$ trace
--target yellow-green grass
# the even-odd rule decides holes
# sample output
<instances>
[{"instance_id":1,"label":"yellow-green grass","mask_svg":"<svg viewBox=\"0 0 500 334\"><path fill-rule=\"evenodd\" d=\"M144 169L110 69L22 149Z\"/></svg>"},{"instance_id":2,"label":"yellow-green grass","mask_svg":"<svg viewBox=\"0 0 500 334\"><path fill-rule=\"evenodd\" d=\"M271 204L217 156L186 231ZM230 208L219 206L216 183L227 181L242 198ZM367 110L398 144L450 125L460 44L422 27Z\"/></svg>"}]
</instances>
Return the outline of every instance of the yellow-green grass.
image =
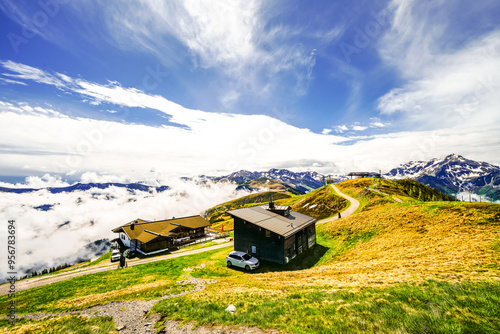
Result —
<instances>
[{"instance_id":1,"label":"yellow-green grass","mask_svg":"<svg viewBox=\"0 0 500 334\"><path fill-rule=\"evenodd\" d=\"M226 214L227 211L245 207L253 206L269 202L272 198L275 201L285 198L291 198L295 196L291 194L285 192L271 191L266 192L248 195L216 206L208 210L204 214L205 218L212 224L212 227L219 226L224 222L232 218Z\"/></svg>"},{"instance_id":2,"label":"yellow-green grass","mask_svg":"<svg viewBox=\"0 0 500 334\"><path fill-rule=\"evenodd\" d=\"M351 204L342 197L341 197L329 186L324 186L304 195L294 195L289 193L269 192L249 195L217 206L206 211L205 215L212 224L212 228L221 230L223 225L225 230L232 230L234 227L234 220L225 211L265 204L272 198L277 205L290 206L294 210L304 214L309 215L319 220L331 217L346 209Z\"/></svg>"},{"instance_id":3,"label":"yellow-green grass","mask_svg":"<svg viewBox=\"0 0 500 334\"><path fill-rule=\"evenodd\" d=\"M317 219L318 220L328 218L337 214L349 206L349 202L336 194L331 186L325 186L316 190L301 200L291 205L292 210L308 215Z\"/></svg>"},{"instance_id":4,"label":"yellow-green grass","mask_svg":"<svg viewBox=\"0 0 500 334\"><path fill-rule=\"evenodd\" d=\"M158 261L126 268L85 275L27 290L17 292L15 297L18 314L45 312L60 312L79 309L115 300L143 299L147 300L173 294L189 289L189 285L175 284L184 273L183 269L188 267L195 266L212 253L210 252ZM1 295L0 300L0 308L5 314L9 311L10 299L8 295ZM228 253L229 247L224 250Z\"/></svg>"},{"instance_id":5,"label":"yellow-green grass","mask_svg":"<svg viewBox=\"0 0 500 334\"><path fill-rule=\"evenodd\" d=\"M306 288L299 286L287 286L279 290L248 284L243 289L234 283L228 283L224 286L211 285L205 290L198 293L161 301L152 309L169 319L196 321L200 324L210 324L215 323L233 325L258 326L262 328L274 328L289 333L487 333L499 332L500 328L500 315L497 307L500 300L500 284L496 282L462 282L461 284L430 280L418 285L405 283L395 286L381 288L367 287L353 289L344 287L338 288L317 285ZM224 311L229 304L235 305L237 311L234 315Z\"/></svg>"},{"instance_id":6,"label":"yellow-green grass","mask_svg":"<svg viewBox=\"0 0 500 334\"><path fill-rule=\"evenodd\" d=\"M161 301L155 308L164 318L196 321L200 324L216 323L274 328L293 333L371 332L392 333L441 333L500 332L500 205L450 202L406 203L398 204L390 203L374 205L355 215L317 227L317 246L303 253L286 266L264 263L258 270L251 272L226 268L225 257L231 248L144 265L138 271L127 271L134 268L86 276L68 281L67 286L60 283L18 293L19 312L48 312L79 308L116 299L142 298L147 299L171 293L167 288L176 286L175 281L181 277L183 268L197 268L190 272L192 276L204 278L218 278L217 282L206 286L205 290ZM237 307L236 315L232 315L224 310L231 303ZM1 296L0 307L7 309L7 296ZM138 290L131 294L127 287Z\"/></svg>"},{"instance_id":7,"label":"yellow-green grass","mask_svg":"<svg viewBox=\"0 0 500 334\"><path fill-rule=\"evenodd\" d=\"M107 334L113 332L116 328L112 318L110 317L86 317L78 315L67 315L63 316L59 316L46 318L38 320L27 320L23 318L16 319L15 326L5 319L0 319L0 331L4 333L19 334L38 334L61 333L84 334Z\"/></svg>"},{"instance_id":8,"label":"yellow-green grass","mask_svg":"<svg viewBox=\"0 0 500 334\"><path fill-rule=\"evenodd\" d=\"M224 253L214 253L203 269L195 270L191 275L203 277L219 277L219 281L202 292L162 301L154 308L165 317L171 319L194 320L200 323L218 323L277 328L286 332L301 333L359 332L439 333L492 332L500 330L500 309L496 306L500 301L500 242L499 205L431 202L414 204L408 203L382 205L356 215L318 227L318 242L323 254L317 261L298 269L279 270L271 266L249 273L224 268ZM237 307L236 316L223 311L231 303ZM304 256L314 254L314 248Z\"/></svg>"}]
</instances>

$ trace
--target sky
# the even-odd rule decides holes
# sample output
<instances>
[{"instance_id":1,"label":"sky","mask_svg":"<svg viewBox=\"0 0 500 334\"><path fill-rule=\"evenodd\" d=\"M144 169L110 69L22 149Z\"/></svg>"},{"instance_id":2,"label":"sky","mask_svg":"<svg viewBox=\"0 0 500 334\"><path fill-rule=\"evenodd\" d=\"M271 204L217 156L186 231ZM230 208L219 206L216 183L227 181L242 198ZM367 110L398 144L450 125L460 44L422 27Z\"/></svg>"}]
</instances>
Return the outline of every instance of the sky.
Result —
<instances>
[{"instance_id":1,"label":"sky","mask_svg":"<svg viewBox=\"0 0 500 334\"><path fill-rule=\"evenodd\" d=\"M198 1L113 0L103 1L40 0L2 0L0 6L0 181L53 185L81 180L108 181L138 181L164 176L224 175L241 169L258 170L285 168L297 171L312 170L324 173L343 173L349 171L388 171L403 162L441 158L453 152L471 159L500 165L500 20L500 3L494 0L468 1L415 1L409 0L377 1Z\"/></svg>"}]
</instances>

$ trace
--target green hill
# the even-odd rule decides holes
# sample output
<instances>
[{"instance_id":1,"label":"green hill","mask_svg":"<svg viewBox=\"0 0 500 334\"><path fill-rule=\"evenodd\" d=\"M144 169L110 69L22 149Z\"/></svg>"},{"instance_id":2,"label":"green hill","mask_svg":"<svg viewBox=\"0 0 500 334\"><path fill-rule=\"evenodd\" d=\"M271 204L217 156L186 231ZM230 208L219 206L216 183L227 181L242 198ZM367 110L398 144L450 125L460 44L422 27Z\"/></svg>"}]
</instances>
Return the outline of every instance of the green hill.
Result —
<instances>
[{"instance_id":1,"label":"green hill","mask_svg":"<svg viewBox=\"0 0 500 334\"><path fill-rule=\"evenodd\" d=\"M324 186L304 195L300 195L284 192L271 191L262 193L248 195L238 199L221 204L208 210L204 214L205 218L211 223L213 228L221 229L224 225L224 230L228 230L232 229L233 223L231 217L225 213L227 211L247 207L265 204L272 200L277 204L291 206L293 210L309 215L319 220L330 217L345 209L350 204L345 199L337 195L330 186Z\"/></svg>"},{"instance_id":2,"label":"green hill","mask_svg":"<svg viewBox=\"0 0 500 334\"><path fill-rule=\"evenodd\" d=\"M16 298L19 313L76 310L96 304L125 299L152 299L167 295L174 295L157 303L153 310L162 316L160 323L167 320L194 321L199 325L255 326L289 333L500 333L500 205L484 203L466 203L438 200L447 198L415 182L364 179L344 181L336 185L340 190L358 199L362 204L358 212L345 218L317 226L317 245L284 266L263 262L260 268L252 272L227 268L225 258L231 247L194 255L84 276L17 293ZM305 195L271 192L249 195L207 210L207 216L224 221L223 212L228 209L265 203L272 197L280 205L290 205L296 209L311 210L311 214L324 215L342 208L331 187L326 186ZM204 289L194 289L181 283L187 276L212 280ZM7 296L0 296L0 308L8 310L9 300ZM236 314L224 311L229 304L236 305Z\"/></svg>"}]
</instances>

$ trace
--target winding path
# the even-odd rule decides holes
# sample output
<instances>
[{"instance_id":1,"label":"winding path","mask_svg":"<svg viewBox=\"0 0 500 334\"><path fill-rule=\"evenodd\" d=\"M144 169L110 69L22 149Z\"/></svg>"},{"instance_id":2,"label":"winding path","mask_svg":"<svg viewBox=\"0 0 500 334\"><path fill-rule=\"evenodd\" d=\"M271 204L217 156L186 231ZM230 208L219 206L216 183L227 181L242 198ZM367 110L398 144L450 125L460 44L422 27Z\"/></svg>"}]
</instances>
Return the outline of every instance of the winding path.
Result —
<instances>
[{"instance_id":1,"label":"winding path","mask_svg":"<svg viewBox=\"0 0 500 334\"><path fill-rule=\"evenodd\" d=\"M117 264L102 265L101 266L84 268L52 275L42 276L25 279L17 282L15 287L17 292L69 279L75 277L93 273L95 273L117 269ZM194 250L183 250L173 251L169 254L150 258L131 260L127 261L128 266L132 266L152 262L195 254L226 247L234 245L233 241L227 241L214 246L207 247ZM10 283L6 283L1 285L0 286L0 295L4 295L9 293Z\"/></svg>"},{"instance_id":2,"label":"winding path","mask_svg":"<svg viewBox=\"0 0 500 334\"><path fill-rule=\"evenodd\" d=\"M344 198L350 202L350 206L345 210L341 213L341 218L344 218L354 213L358 208L360 204L357 200L341 192L337 187L332 184L329 185L337 192L337 194ZM333 221L338 219L338 216L333 216L335 217L328 218L318 221L316 225L318 225Z\"/></svg>"}]
</instances>

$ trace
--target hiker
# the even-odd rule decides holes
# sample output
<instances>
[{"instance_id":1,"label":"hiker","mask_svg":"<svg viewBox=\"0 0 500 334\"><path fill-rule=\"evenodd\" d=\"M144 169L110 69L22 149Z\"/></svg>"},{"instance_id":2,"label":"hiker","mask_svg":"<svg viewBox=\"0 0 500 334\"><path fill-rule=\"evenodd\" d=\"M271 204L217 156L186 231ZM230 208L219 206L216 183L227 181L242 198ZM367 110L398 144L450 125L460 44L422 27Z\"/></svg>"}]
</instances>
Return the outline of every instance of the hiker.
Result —
<instances>
[{"instance_id":1,"label":"hiker","mask_svg":"<svg viewBox=\"0 0 500 334\"><path fill-rule=\"evenodd\" d=\"M342 218L341 217L341 213L339 211L338 215L338 219Z\"/></svg>"}]
</instances>

